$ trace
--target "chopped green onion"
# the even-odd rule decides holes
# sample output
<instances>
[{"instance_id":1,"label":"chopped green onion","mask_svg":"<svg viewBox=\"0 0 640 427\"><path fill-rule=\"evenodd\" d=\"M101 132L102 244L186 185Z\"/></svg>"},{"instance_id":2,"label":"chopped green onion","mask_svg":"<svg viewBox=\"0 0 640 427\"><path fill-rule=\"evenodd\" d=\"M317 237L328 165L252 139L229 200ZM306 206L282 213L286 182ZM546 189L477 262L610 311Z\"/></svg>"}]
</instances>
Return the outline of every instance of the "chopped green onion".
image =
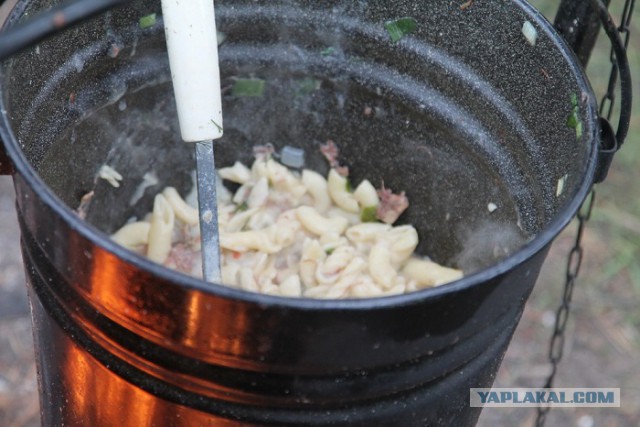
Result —
<instances>
[{"instance_id":1,"label":"chopped green onion","mask_svg":"<svg viewBox=\"0 0 640 427\"><path fill-rule=\"evenodd\" d=\"M571 96L572 111L567 120L567 126L576 130L576 138L580 139L583 133L583 124L580 118L579 111L579 107L576 93L572 93Z\"/></svg>"},{"instance_id":2,"label":"chopped green onion","mask_svg":"<svg viewBox=\"0 0 640 427\"><path fill-rule=\"evenodd\" d=\"M325 249L325 253L328 255L330 255L335 251L335 247L333 248L329 248Z\"/></svg>"},{"instance_id":3,"label":"chopped green onion","mask_svg":"<svg viewBox=\"0 0 640 427\"><path fill-rule=\"evenodd\" d=\"M308 94L320 88L321 84L320 80L308 77L303 79L302 79L297 82L297 86L296 96L303 96Z\"/></svg>"},{"instance_id":4,"label":"chopped green onion","mask_svg":"<svg viewBox=\"0 0 640 427\"><path fill-rule=\"evenodd\" d=\"M142 16L139 20L139 26L141 29L145 29L154 26L156 23L156 15L157 14L153 13L145 16Z\"/></svg>"},{"instance_id":5,"label":"chopped green onion","mask_svg":"<svg viewBox=\"0 0 640 427\"><path fill-rule=\"evenodd\" d=\"M571 104L574 109L579 106L578 105L577 95L574 91L574 93L572 93L570 98L571 100Z\"/></svg>"},{"instance_id":6,"label":"chopped green onion","mask_svg":"<svg viewBox=\"0 0 640 427\"><path fill-rule=\"evenodd\" d=\"M232 90L232 95L239 97L262 97L264 92L265 85L265 81L261 79L237 79L234 83Z\"/></svg>"},{"instance_id":7,"label":"chopped green onion","mask_svg":"<svg viewBox=\"0 0 640 427\"><path fill-rule=\"evenodd\" d=\"M248 210L248 205L246 201L245 201L236 207L235 212L235 213L239 212L243 212Z\"/></svg>"},{"instance_id":8,"label":"chopped green onion","mask_svg":"<svg viewBox=\"0 0 640 427\"><path fill-rule=\"evenodd\" d=\"M373 222L377 221L377 206L369 206L363 208L360 215L360 218L362 222Z\"/></svg>"},{"instance_id":9,"label":"chopped green onion","mask_svg":"<svg viewBox=\"0 0 640 427\"><path fill-rule=\"evenodd\" d=\"M575 127L576 133L576 138L579 139L580 139L583 133L583 123L580 121L579 120Z\"/></svg>"},{"instance_id":10,"label":"chopped green onion","mask_svg":"<svg viewBox=\"0 0 640 427\"><path fill-rule=\"evenodd\" d=\"M414 18L408 17L404 17L393 21L387 21L384 25L391 39L394 43L398 41L406 35L414 31L417 27L417 23Z\"/></svg>"},{"instance_id":11,"label":"chopped green onion","mask_svg":"<svg viewBox=\"0 0 640 427\"><path fill-rule=\"evenodd\" d=\"M350 180L347 178L345 178L345 188L347 192L352 193L353 193L354 189L352 184Z\"/></svg>"},{"instance_id":12,"label":"chopped green onion","mask_svg":"<svg viewBox=\"0 0 640 427\"><path fill-rule=\"evenodd\" d=\"M335 48L333 47L327 47L320 52L322 56L330 56L334 54L335 52Z\"/></svg>"}]
</instances>

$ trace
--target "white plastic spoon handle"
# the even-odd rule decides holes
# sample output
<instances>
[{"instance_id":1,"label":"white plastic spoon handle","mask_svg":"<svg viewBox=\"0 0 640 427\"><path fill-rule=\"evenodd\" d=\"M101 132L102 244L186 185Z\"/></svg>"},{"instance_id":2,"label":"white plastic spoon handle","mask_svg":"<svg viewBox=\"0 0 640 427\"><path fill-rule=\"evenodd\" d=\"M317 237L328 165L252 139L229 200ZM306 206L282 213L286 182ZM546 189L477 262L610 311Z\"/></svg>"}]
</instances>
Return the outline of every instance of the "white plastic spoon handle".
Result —
<instances>
[{"instance_id":1,"label":"white plastic spoon handle","mask_svg":"<svg viewBox=\"0 0 640 427\"><path fill-rule=\"evenodd\" d=\"M222 115L216 26L213 0L162 0L162 10L173 84L182 139L187 142L195 142L220 138L222 134Z\"/></svg>"}]
</instances>

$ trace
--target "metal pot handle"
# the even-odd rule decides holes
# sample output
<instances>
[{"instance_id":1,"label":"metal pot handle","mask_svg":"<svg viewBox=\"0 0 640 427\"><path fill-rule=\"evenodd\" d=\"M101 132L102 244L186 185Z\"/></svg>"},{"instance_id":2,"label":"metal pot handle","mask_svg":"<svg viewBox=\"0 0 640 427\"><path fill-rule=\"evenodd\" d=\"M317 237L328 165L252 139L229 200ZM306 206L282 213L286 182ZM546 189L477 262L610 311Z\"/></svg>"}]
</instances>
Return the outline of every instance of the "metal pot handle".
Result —
<instances>
[{"instance_id":1,"label":"metal pot handle","mask_svg":"<svg viewBox=\"0 0 640 427\"><path fill-rule=\"evenodd\" d=\"M586 2L579 0L562 0L555 19L554 26L562 34L585 68L593 48L601 26L603 27L610 41L615 58L606 96L600 104L600 142L598 164L594 183L602 182L606 178L613 156L623 143L627 135L631 116L632 90L631 74L626 53L626 42L622 40L620 33L609 13L607 4L601 0L593 0ZM619 73L620 78L621 94L618 127L615 133L609 123L613 97L609 95L615 92ZM627 27L631 12L626 10L627 16L623 16L623 21L621 29ZM603 114L607 99L609 110Z\"/></svg>"},{"instance_id":2,"label":"metal pot handle","mask_svg":"<svg viewBox=\"0 0 640 427\"><path fill-rule=\"evenodd\" d=\"M609 121L611 114L611 104L605 118L603 112L606 99L613 99L608 97L601 103L600 110L601 136L598 163L594 183L601 183L606 177L614 155L619 150L627 136L630 123L632 103L632 82L630 69L626 52L626 44L620 36L620 32L613 21L606 5L600 0L593 0L592 4L596 6L603 27L611 43L613 52L615 56L615 60L609 82L608 93L613 93L616 87L618 72L620 77L620 111L617 130L615 135Z\"/></svg>"},{"instance_id":3,"label":"metal pot handle","mask_svg":"<svg viewBox=\"0 0 640 427\"><path fill-rule=\"evenodd\" d=\"M630 69L626 51L626 43L621 39L619 31L612 19L605 4L600 0L591 0L597 5L601 21L604 29L611 43L615 57L618 72L620 76L621 97L620 104L620 114L616 136L618 147L622 146L628 132L630 123L632 103L632 82ZM614 91L617 79L613 77L609 83L609 90Z\"/></svg>"}]
</instances>

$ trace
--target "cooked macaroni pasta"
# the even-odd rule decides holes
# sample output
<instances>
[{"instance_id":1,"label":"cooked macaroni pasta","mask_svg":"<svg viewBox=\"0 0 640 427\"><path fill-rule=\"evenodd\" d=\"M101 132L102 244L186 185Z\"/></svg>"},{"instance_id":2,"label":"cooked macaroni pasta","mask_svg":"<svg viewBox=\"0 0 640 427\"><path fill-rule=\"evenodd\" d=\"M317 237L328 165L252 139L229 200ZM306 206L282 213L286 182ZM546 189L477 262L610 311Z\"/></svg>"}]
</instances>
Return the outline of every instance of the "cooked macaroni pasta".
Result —
<instances>
[{"instance_id":1,"label":"cooked macaroni pasta","mask_svg":"<svg viewBox=\"0 0 640 427\"><path fill-rule=\"evenodd\" d=\"M300 175L267 156L261 156L249 168L239 163L219 170L220 177L241 185L233 196L219 201L219 225L223 284L245 290L291 297L336 298L360 298L399 294L439 285L462 278L462 271L442 266L413 254L419 242L417 232L412 225L393 226L370 217L381 202L378 192L368 180L363 180L352 193L347 179L333 167L326 178L314 171L304 169ZM197 209L186 202L175 189L167 187L157 196L149 221L134 221L122 227L111 237L117 242L171 268L201 277L200 241Z\"/></svg>"}]
</instances>

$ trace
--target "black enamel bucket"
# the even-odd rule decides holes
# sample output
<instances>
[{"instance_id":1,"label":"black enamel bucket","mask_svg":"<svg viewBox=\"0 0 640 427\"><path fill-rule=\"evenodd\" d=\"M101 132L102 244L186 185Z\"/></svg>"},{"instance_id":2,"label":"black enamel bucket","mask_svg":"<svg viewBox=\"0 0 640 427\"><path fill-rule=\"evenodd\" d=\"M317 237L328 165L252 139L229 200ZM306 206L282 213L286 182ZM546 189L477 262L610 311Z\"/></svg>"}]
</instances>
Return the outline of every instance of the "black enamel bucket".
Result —
<instances>
[{"instance_id":1,"label":"black enamel bucket","mask_svg":"<svg viewBox=\"0 0 640 427\"><path fill-rule=\"evenodd\" d=\"M393 297L338 301L282 298L255 294L204 282L164 268L115 245L108 236L131 216L148 211L154 194L169 183L184 194L191 189L192 149L180 143L158 1L139 0L67 30L5 61L0 77L2 117L0 132L13 172L34 325L43 425L138 426L248 425L459 426L475 424L480 408L469 408L469 387L490 387L553 237L571 220L594 181L600 132L594 96L573 54L546 20L523 0L475 2L466 7L450 1L397 1L223 0L216 2L217 28L226 36L220 50L223 87L242 76L265 80L263 97L239 98L224 92L225 137L215 146L218 165L250 160L252 145L269 143L306 149L308 168L326 170L316 145L329 139L336 141L353 174L406 192L412 204L400 221L416 225L422 242L417 251L466 271L464 279L439 287ZM6 25L10 26L49 7L50 0L19 1ZM119 189L93 180L99 166L107 161L125 176ZM418 24L413 32L394 42L383 24L407 16ZM155 170L161 183L148 188L137 204L128 203L145 173ZM96 194L85 222L75 214L82 195L93 188ZM140 26L139 18L157 12L156 24Z\"/></svg>"}]
</instances>

